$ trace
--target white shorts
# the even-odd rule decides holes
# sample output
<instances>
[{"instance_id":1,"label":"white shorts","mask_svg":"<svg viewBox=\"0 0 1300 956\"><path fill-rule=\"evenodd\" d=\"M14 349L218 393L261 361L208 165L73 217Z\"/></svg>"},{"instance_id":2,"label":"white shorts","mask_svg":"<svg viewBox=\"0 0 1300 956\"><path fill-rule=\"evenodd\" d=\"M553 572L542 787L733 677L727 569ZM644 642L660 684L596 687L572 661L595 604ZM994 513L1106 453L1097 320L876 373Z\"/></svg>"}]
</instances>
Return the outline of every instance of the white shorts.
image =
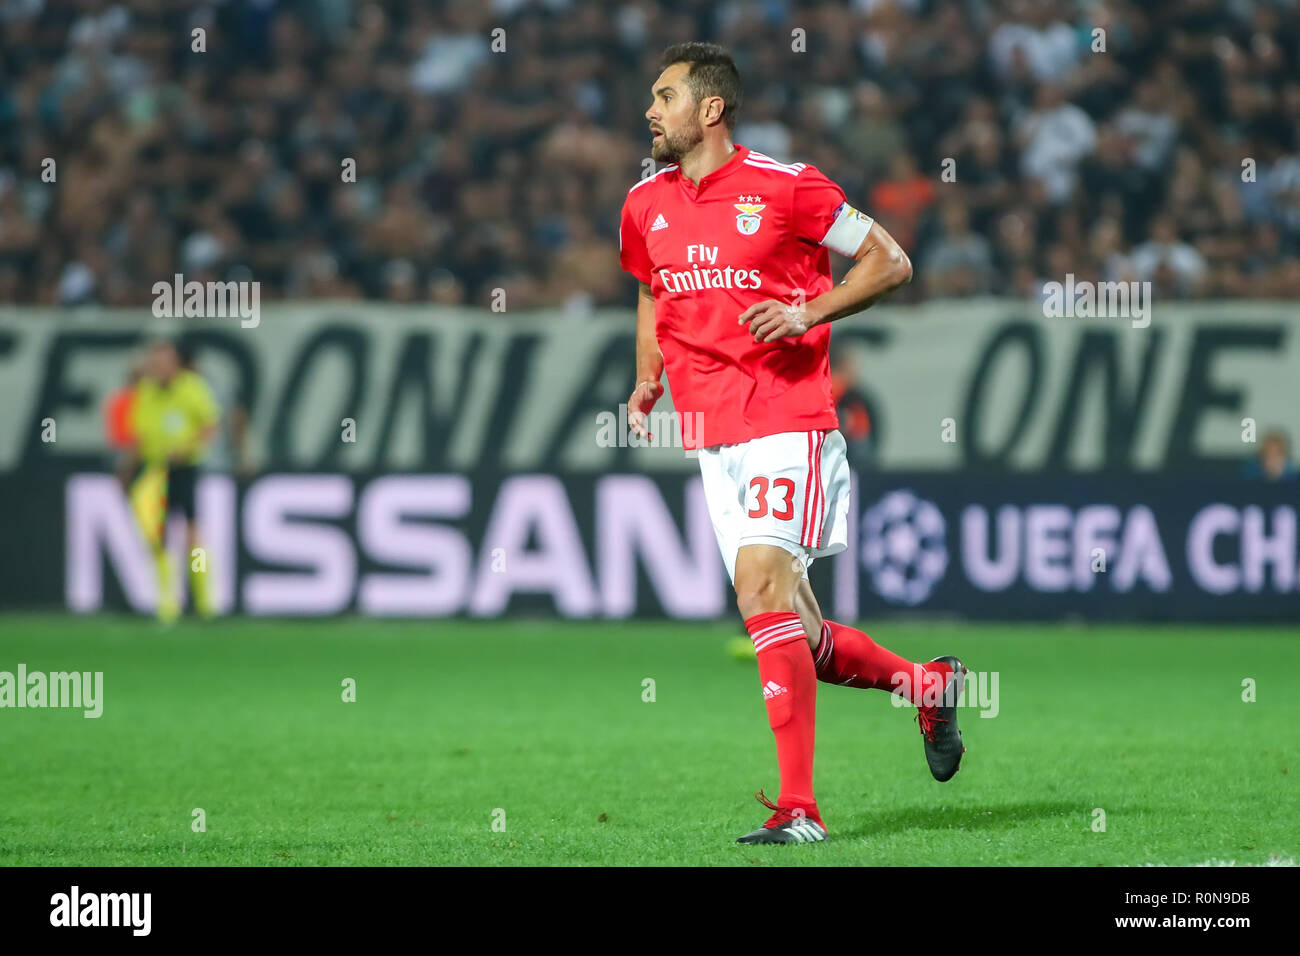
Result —
<instances>
[{"instance_id":1,"label":"white shorts","mask_svg":"<svg viewBox=\"0 0 1300 956\"><path fill-rule=\"evenodd\" d=\"M813 559L838 553L847 547L850 479L845 440L837 429L802 432L785 432L738 443L700 449L698 455L706 501L729 578L734 585L736 556L741 545L768 544L782 547L802 561L804 578Z\"/></svg>"}]
</instances>

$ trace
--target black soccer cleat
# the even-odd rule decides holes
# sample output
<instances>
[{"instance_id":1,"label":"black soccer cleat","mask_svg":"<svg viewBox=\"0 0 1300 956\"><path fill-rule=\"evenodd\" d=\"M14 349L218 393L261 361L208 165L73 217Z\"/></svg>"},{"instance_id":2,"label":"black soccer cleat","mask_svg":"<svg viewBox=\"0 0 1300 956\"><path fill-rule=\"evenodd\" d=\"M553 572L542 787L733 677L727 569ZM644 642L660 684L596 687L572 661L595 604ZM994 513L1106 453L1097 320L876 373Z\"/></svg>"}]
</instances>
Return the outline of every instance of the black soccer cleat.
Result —
<instances>
[{"instance_id":1,"label":"black soccer cleat","mask_svg":"<svg viewBox=\"0 0 1300 956\"><path fill-rule=\"evenodd\" d=\"M952 668L937 704L918 707L916 718L923 738L926 761L933 776L937 781L944 782L952 778L958 770L965 749L957 722L957 703L961 695L967 670L960 660L952 655L934 658L931 663L942 662Z\"/></svg>"},{"instance_id":2,"label":"black soccer cleat","mask_svg":"<svg viewBox=\"0 0 1300 956\"><path fill-rule=\"evenodd\" d=\"M739 844L780 844L818 842L826 840L827 832L815 807L809 811L780 807L768 801L761 790L756 795L757 799L774 812L770 819L760 828L737 839Z\"/></svg>"}]
</instances>

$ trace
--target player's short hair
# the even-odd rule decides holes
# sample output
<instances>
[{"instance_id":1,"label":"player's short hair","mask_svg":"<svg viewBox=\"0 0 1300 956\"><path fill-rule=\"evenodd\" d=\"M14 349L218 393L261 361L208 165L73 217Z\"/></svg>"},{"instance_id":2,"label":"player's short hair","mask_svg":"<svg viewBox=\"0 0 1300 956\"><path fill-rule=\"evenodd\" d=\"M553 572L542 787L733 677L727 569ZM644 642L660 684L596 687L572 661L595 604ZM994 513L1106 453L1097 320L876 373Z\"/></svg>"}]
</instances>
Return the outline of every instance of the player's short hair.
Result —
<instances>
[{"instance_id":1,"label":"player's short hair","mask_svg":"<svg viewBox=\"0 0 1300 956\"><path fill-rule=\"evenodd\" d=\"M733 130L742 101L742 88L739 72L732 58L723 46L712 43L694 41L670 45L662 54L660 68L665 69L678 63L685 63L690 66L686 76L686 84L697 104L707 97L718 96L724 100L723 121L729 131Z\"/></svg>"}]
</instances>

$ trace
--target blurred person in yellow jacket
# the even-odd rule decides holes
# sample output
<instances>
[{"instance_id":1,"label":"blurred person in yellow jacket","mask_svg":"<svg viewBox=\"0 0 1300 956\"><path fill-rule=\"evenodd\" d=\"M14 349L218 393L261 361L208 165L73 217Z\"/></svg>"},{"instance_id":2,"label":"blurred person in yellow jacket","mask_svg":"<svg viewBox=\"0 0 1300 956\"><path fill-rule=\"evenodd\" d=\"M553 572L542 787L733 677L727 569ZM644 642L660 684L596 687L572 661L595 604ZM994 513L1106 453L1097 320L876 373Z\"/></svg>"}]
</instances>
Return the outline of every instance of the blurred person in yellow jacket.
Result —
<instances>
[{"instance_id":1,"label":"blurred person in yellow jacket","mask_svg":"<svg viewBox=\"0 0 1300 956\"><path fill-rule=\"evenodd\" d=\"M149 348L144 373L136 386L130 413L130 427L135 439L135 463L141 469L131 488L132 505L154 557L158 583L158 617L167 623L176 619L180 613L165 533L167 516L178 512L185 521L191 597L200 616L211 617L214 611L209 580L210 558L199 544L195 502L198 468L217 433L221 413L210 388L173 341L159 341ZM122 475L137 470L129 467Z\"/></svg>"},{"instance_id":2,"label":"blurred person in yellow jacket","mask_svg":"<svg viewBox=\"0 0 1300 956\"><path fill-rule=\"evenodd\" d=\"M113 468L128 495L133 514L151 549L161 534L167 468L163 465L142 467L137 449L137 438L134 427L134 407L138 385L147 371L147 356L141 355L130 365L126 382L109 396L104 409L105 436L113 461Z\"/></svg>"}]
</instances>

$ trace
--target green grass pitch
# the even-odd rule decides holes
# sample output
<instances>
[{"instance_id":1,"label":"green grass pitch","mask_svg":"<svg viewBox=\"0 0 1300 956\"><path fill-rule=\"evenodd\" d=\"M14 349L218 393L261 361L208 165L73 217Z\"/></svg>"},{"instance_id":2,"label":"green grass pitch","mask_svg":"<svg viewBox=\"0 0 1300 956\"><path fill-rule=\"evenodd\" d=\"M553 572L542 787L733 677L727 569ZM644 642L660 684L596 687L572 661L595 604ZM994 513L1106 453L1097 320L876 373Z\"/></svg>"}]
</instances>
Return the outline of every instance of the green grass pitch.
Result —
<instances>
[{"instance_id":1,"label":"green grass pitch","mask_svg":"<svg viewBox=\"0 0 1300 956\"><path fill-rule=\"evenodd\" d=\"M1300 632L1293 628L1007 625L895 621L866 627L877 640L916 660L956 652L973 670L999 673L999 714L960 710L968 750L962 770L946 785L929 778L911 708L895 708L884 693L820 685L816 781L831 838L824 844L754 848L732 842L768 816L751 794L779 791L774 754L754 664L730 659L724 647L740 625L712 624L327 620L183 622L170 630L134 617L0 616L0 671L103 671L105 712L96 720L70 710L0 709L0 864L9 865L915 865L1098 865L1286 862L1299 856ZM344 678L356 680L356 702L342 701ZM1257 702L1241 700L1245 678L1256 681ZM206 833L191 829L195 807L206 814ZM1094 831L1094 809L1105 810L1105 832Z\"/></svg>"}]
</instances>

